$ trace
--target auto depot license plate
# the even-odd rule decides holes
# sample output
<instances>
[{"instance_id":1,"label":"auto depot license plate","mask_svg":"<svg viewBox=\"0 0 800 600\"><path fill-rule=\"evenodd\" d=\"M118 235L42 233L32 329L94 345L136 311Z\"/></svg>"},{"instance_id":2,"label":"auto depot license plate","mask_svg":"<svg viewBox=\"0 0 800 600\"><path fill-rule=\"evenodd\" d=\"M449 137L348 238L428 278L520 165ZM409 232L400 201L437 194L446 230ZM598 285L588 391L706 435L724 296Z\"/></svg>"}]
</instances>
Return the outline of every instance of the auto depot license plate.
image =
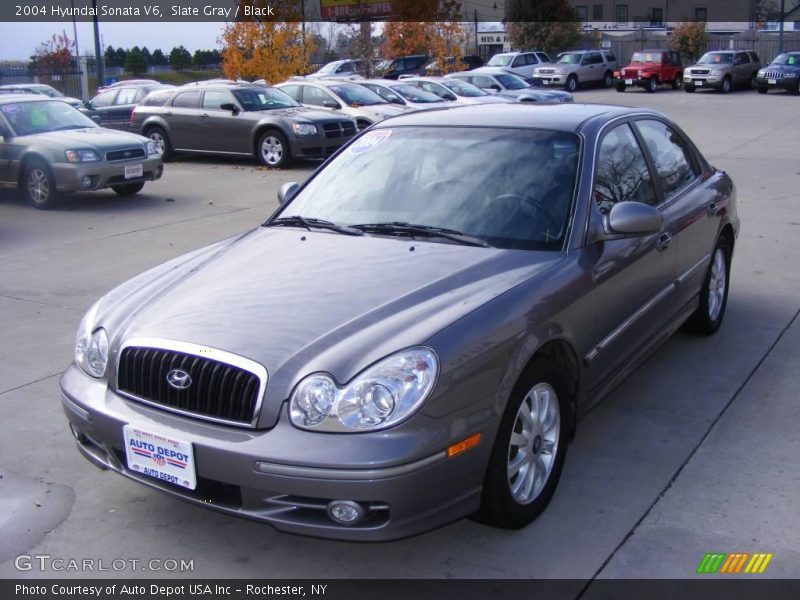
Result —
<instances>
[{"instance_id":1,"label":"auto depot license plate","mask_svg":"<svg viewBox=\"0 0 800 600\"><path fill-rule=\"evenodd\" d=\"M633 83L633 79L625 79L625 84L628 85L632 85Z\"/></svg>"},{"instance_id":2,"label":"auto depot license plate","mask_svg":"<svg viewBox=\"0 0 800 600\"><path fill-rule=\"evenodd\" d=\"M192 444L155 433L141 430L130 425L125 425L123 430L128 468L132 471L190 489L195 489L197 484Z\"/></svg>"},{"instance_id":3,"label":"auto depot license plate","mask_svg":"<svg viewBox=\"0 0 800 600\"><path fill-rule=\"evenodd\" d=\"M137 164L135 165L129 165L125 166L124 175L125 179L129 179L141 177L143 176L143 164Z\"/></svg>"},{"instance_id":4,"label":"auto depot license plate","mask_svg":"<svg viewBox=\"0 0 800 600\"><path fill-rule=\"evenodd\" d=\"M778 82L774 79L768 79L767 82L770 85L774 85Z\"/></svg>"}]
</instances>

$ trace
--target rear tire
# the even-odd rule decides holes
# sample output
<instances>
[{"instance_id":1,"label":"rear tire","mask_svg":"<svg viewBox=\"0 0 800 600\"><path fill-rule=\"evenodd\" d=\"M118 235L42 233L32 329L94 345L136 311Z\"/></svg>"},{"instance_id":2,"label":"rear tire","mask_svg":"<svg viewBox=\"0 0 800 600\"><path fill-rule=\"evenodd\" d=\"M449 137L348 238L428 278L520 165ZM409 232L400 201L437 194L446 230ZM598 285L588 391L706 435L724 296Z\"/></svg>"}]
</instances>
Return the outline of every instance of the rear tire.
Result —
<instances>
[{"instance_id":1,"label":"rear tire","mask_svg":"<svg viewBox=\"0 0 800 600\"><path fill-rule=\"evenodd\" d=\"M700 303L697 309L682 326L683 330L693 333L704 335L711 335L718 330L722 322L727 304L730 276L730 266L732 251L730 244L726 237L720 237L711 256L711 260L700 293Z\"/></svg>"},{"instance_id":2,"label":"rear tire","mask_svg":"<svg viewBox=\"0 0 800 600\"><path fill-rule=\"evenodd\" d=\"M607 71L604 75L603 82L604 88L608 88L612 87L613 83L613 74L611 71Z\"/></svg>"},{"instance_id":3,"label":"rear tire","mask_svg":"<svg viewBox=\"0 0 800 600\"><path fill-rule=\"evenodd\" d=\"M21 190L27 202L35 208L42 210L46 210L52 208L57 202L61 195L57 190L55 180L49 167L44 161L37 159L27 163L24 169L21 184Z\"/></svg>"},{"instance_id":4,"label":"rear tire","mask_svg":"<svg viewBox=\"0 0 800 600\"><path fill-rule=\"evenodd\" d=\"M483 485L481 506L474 518L482 523L506 529L518 529L527 525L543 512L555 492L565 460L568 438L571 432L572 410L569 383L559 365L549 357L541 356L534 359L521 376L511 395L497 433Z\"/></svg>"},{"instance_id":5,"label":"rear tire","mask_svg":"<svg viewBox=\"0 0 800 600\"><path fill-rule=\"evenodd\" d=\"M123 184L114 186L113 185L111 189L117 194L121 196L129 196L134 195L140 192L143 188L145 184L144 182L139 182L137 183Z\"/></svg>"},{"instance_id":6,"label":"rear tire","mask_svg":"<svg viewBox=\"0 0 800 600\"><path fill-rule=\"evenodd\" d=\"M675 90L679 89L682 86L683 82L682 76L679 72L675 77L671 83L672 88Z\"/></svg>"}]
</instances>

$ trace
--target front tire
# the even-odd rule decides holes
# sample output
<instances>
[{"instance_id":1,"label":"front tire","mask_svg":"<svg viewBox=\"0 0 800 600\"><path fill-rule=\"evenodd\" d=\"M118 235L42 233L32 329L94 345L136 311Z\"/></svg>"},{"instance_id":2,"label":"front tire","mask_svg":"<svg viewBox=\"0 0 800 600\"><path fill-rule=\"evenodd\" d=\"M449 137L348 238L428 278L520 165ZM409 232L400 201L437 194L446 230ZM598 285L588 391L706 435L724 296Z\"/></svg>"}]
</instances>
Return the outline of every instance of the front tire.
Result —
<instances>
[{"instance_id":1,"label":"front tire","mask_svg":"<svg viewBox=\"0 0 800 600\"><path fill-rule=\"evenodd\" d=\"M718 330L722 322L727 304L730 275L730 261L732 254L732 249L727 239L721 236L716 245L700 293L700 303L697 309L684 324L683 329L690 332L705 335L711 335Z\"/></svg>"},{"instance_id":2,"label":"front tire","mask_svg":"<svg viewBox=\"0 0 800 600\"><path fill-rule=\"evenodd\" d=\"M694 85L692 84L684 83L684 91L687 93L694 93L696 89Z\"/></svg>"},{"instance_id":3,"label":"front tire","mask_svg":"<svg viewBox=\"0 0 800 600\"><path fill-rule=\"evenodd\" d=\"M275 168L282 168L290 161L290 153L288 144L284 136L279 131L271 130L262 134L259 139L257 146L257 156L260 163L264 166Z\"/></svg>"},{"instance_id":4,"label":"front tire","mask_svg":"<svg viewBox=\"0 0 800 600\"><path fill-rule=\"evenodd\" d=\"M759 87L758 88L758 93L761 94L767 94L768 92L768 87L761 86Z\"/></svg>"},{"instance_id":5,"label":"front tire","mask_svg":"<svg viewBox=\"0 0 800 600\"><path fill-rule=\"evenodd\" d=\"M658 82L657 77L653 76L648 80L647 86L646 90L650 93L655 93L657 90L658 86Z\"/></svg>"},{"instance_id":6,"label":"front tire","mask_svg":"<svg viewBox=\"0 0 800 600\"><path fill-rule=\"evenodd\" d=\"M569 394L570 386L558 364L550 358L542 356L537 358L527 367L512 393L499 427L483 484L481 507L474 519L486 524L507 529L518 529L527 525L542 513L551 500L558 483L566 455L568 436L571 431L572 409Z\"/></svg>"},{"instance_id":7,"label":"front tire","mask_svg":"<svg viewBox=\"0 0 800 600\"><path fill-rule=\"evenodd\" d=\"M617 83L616 86L616 91L622 93L626 91L626 87L627 87L625 83Z\"/></svg>"},{"instance_id":8,"label":"front tire","mask_svg":"<svg viewBox=\"0 0 800 600\"><path fill-rule=\"evenodd\" d=\"M134 195L140 192L143 188L145 184L144 182L136 182L138 183L125 184L113 186L111 189L117 194L121 196L129 196Z\"/></svg>"},{"instance_id":9,"label":"front tire","mask_svg":"<svg viewBox=\"0 0 800 600\"><path fill-rule=\"evenodd\" d=\"M162 159L166 161L173 157L172 147L168 136L164 130L160 127L155 126L147 130L146 135L155 145L157 149L161 152Z\"/></svg>"},{"instance_id":10,"label":"front tire","mask_svg":"<svg viewBox=\"0 0 800 600\"><path fill-rule=\"evenodd\" d=\"M731 80L729 76L725 76L722 83L721 93L723 94L727 94L731 91L732 83L731 85Z\"/></svg>"},{"instance_id":11,"label":"front tire","mask_svg":"<svg viewBox=\"0 0 800 600\"><path fill-rule=\"evenodd\" d=\"M570 75L567 79L565 85L565 90L571 93L576 91L578 85L578 81L576 75Z\"/></svg>"},{"instance_id":12,"label":"front tire","mask_svg":"<svg viewBox=\"0 0 800 600\"><path fill-rule=\"evenodd\" d=\"M35 208L42 210L46 210L52 208L61 196L57 191L55 181L49 166L44 162L40 160L34 160L27 164L24 170L21 185L22 192L26 200Z\"/></svg>"}]
</instances>

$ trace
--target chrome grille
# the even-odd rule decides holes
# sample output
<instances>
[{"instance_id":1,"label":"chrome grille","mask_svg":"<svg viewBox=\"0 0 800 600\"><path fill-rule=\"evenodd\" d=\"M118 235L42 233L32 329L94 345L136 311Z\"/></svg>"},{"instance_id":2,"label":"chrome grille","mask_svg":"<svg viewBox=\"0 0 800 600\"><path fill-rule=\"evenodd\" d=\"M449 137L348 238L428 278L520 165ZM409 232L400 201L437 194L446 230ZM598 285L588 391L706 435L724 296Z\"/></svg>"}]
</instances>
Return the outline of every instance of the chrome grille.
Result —
<instances>
[{"instance_id":1,"label":"chrome grille","mask_svg":"<svg viewBox=\"0 0 800 600\"><path fill-rule=\"evenodd\" d=\"M106 161L112 162L113 161L127 160L141 158L145 158L145 151L141 148L130 148L128 149L106 152Z\"/></svg>"},{"instance_id":2,"label":"chrome grille","mask_svg":"<svg viewBox=\"0 0 800 600\"><path fill-rule=\"evenodd\" d=\"M537 70L537 74L544 74L549 75L554 73L556 71L553 69L542 68Z\"/></svg>"},{"instance_id":3,"label":"chrome grille","mask_svg":"<svg viewBox=\"0 0 800 600\"><path fill-rule=\"evenodd\" d=\"M707 75L710 73L710 69L691 69L690 71L692 75Z\"/></svg>"},{"instance_id":4,"label":"chrome grille","mask_svg":"<svg viewBox=\"0 0 800 600\"><path fill-rule=\"evenodd\" d=\"M764 78L771 79L780 79L783 77L783 73L779 71L766 71L763 76Z\"/></svg>"},{"instance_id":5,"label":"chrome grille","mask_svg":"<svg viewBox=\"0 0 800 600\"><path fill-rule=\"evenodd\" d=\"M263 391L262 378L250 370L213 358L172 349L130 345L122 349L118 363L117 382L118 391L132 398L163 409L213 421L242 425L254 425L261 395ZM168 383L168 373L178 369L189 376L189 384L183 389L178 389Z\"/></svg>"}]
</instances>

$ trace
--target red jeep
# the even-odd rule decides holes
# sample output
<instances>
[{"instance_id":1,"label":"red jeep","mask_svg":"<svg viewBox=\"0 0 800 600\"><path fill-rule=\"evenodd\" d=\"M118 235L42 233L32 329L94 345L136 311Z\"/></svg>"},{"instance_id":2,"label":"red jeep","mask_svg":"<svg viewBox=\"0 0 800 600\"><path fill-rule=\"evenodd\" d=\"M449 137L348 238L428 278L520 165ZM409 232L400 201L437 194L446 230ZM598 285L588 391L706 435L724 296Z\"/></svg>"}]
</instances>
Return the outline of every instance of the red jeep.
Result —
<instances>
[{"instance_id":1,"label":"red jeep","mask_svg":"<svg viewBox=\"0 0 800 600\"><path fill-rule=\"evenodd\" d=\"M682 84L683 69L679 52L668 50L642 50L634 53L629 65L615 72L615 87L618 92L624 92L628 86L637 86L643 88L651 93L655 92L659 84L670 83L674 89L678 89Z\"/></svg>"}]
</instances>

